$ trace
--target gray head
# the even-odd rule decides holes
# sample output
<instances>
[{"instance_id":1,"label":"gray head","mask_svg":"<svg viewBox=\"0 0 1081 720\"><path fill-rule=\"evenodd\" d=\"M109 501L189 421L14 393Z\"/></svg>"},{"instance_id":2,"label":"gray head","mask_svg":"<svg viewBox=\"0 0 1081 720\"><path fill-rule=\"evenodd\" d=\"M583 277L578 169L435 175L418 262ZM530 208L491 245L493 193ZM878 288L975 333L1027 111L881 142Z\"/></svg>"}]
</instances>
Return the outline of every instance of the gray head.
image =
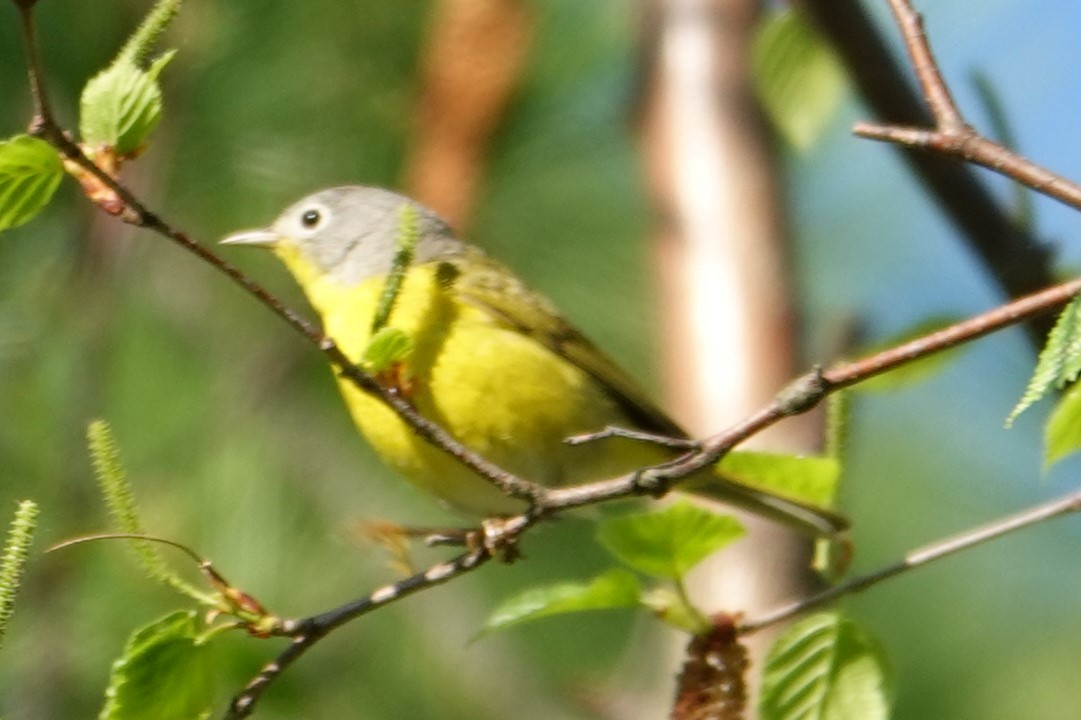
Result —
<instances>
[{"instance_id":1,"label":"gray head","mask_svg":"<svg viewBox=\"0 0 1081 720\"><path fill-rule=\"evenodd\" d=\"M379 188L360 186L341 186L320 191L301 199L288 208L267 228L233 234L222 240L224 244L256 245L297 252L310 263L342 284L356 284L369 277L387 273L391 267L399 234L403 207L410 206L415 211L419 237L414 253L414 262L419 263L458 255L464 251L464 245L455 238L449 225L432 211L404 196Z\"/></svg>"}]
</instances>

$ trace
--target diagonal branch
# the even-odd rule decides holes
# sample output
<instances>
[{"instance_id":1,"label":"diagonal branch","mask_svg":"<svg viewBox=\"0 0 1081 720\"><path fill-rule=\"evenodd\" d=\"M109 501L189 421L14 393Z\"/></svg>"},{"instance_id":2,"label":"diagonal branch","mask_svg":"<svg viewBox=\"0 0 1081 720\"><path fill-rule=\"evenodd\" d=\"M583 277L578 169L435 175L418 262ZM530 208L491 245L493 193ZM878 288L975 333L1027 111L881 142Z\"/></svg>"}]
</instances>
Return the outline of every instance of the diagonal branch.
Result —
<instances>
[{"instance_id":1,"label":"diagonal branch","mask_svg":"<svg viewBox=\"0 0 1081 720\"><path fill-rule=\"evenodd\" d=\"M965 124L949 89L941 75L927 42L922 17L914 11L907 11L901 3L889 0L896 21L904 36L919 40L906 45L910 60L920 81L928 107L941 128L957 131L964 128Z\"/></svg>"},{"instance_id":2,"label":"diagonal branch","mask_svg":"<svg viewBox=\"0 0 1081 720\"><path fill-rule=\"evenodd\" d=\"M1017 300L911 341L855 361L842 363L827 369L816 368L793 381L767 405L735 425L702 441L697 449L669 462L610 479L573 487L550 489L543 501L537 503L534 513L540 515L636 494L662 495L682 479L717 462L738 445L787 417L808 412L833 392L854 385L912 362L949 349L1057 309L1081 293L1080 277Z\"/></svg>"},{"instance_id":3,"label":"diagonal branch","mask_svg":"<svg viewBox=\"0 0 1081 720\"><path fill-rule=\"evenodd\" d=\"M899 561L871 573L861 576L812 596L788 604L756 618L741 623L738 628L739 634L749 634L823 606L840 598L860 592L884 581L981 544L1058 517L1081 511L1081 491L1075 491L1067 495L1033 507L1016 514L931 544L911 552Z\"/></svg>"},{"instance_id":4,"label":"diagonal branch","mask_svg":"<svg viewBox=\"0 0 1081 720\"><path fill-rule=\"evenodd\" d=\"M488 550L481 548L466 553L450 561L441 563L396 583L379 588L366 597L321 614L300 620L287 621L282 624L280 633L292 637L290 645L273 660L265 665L260 671L231 702L223 720L238 720L250 715L265 691L290 666L332 630L354 619L400 599L443 583L478 568L493 557Z\"/></svg>"}]
</instances>

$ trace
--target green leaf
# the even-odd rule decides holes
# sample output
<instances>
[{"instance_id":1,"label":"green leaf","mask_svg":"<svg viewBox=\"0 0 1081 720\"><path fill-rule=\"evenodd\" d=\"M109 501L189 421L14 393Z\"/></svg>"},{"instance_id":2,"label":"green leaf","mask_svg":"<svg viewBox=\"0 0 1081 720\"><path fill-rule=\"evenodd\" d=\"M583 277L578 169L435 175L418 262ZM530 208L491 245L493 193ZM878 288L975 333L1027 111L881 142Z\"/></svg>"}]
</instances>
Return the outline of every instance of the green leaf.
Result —
<instances>
[{"instance_id":1,"label":"green leaf","mask_svg":"<svg viewBox=\"0 0 1081 720\"><path fill-rule=\"evenodd\" d=\"M131 156L141 150L149 134L158 124L162 115L162 93L156 78L176 52L169 51L156 58L145 71L123 55L109 67L91 79L84 88L81 99L80 130L83 142L94 148L112 148L119 156Z\"/></svg>"},{"instance_id":2,"label":"green leaf","mask_svg":"<svg viewBox=\"0 0 1081 720\"><path fill-rule=\"evenodd\" d=\"M531 588L499 605L492 613L481 630L482 634L505 629L511 626L549 616L596 610L633 607L639 604L640 586L637 577L625 569L613 569L586 583L563 583Z\"/></svg>"},{"instance_id":3,"label":"green leaf","mask_svg":"<svg viewBox=\"0 0 1081 720\"><path fill-rule=\"evenodd\" d=\"M0 231L20 225L32 219L50 200L64 174L62 161L56 150L45 141L26 135L20 135L0 143Z\"/></svg>"},{"instance_id":4,"label":"green leaf","mask_svg":"<svg viewBox=\"0 0 1081 720\"><path fill-rule=\"evenodd\" d=\"M745 530L736 519L730 516L716 514L684 500L674 503L659 511L615 517L604 520L598 527L598 539L611 553L628 566L649 575L671 579L681 578L695 565L717 550L742 536Z\"/></svg>"},{"instance_id":5,"label":"green leaf","mask_svg":"<svg viewBox=\"0 0 1081 720\"><path fill-rule=\"evenodd\" d=\"M113 664L105 703L98 720L191 720L208 717L213 699L213 672L207 647L199 638L199 624L195 611L176 611L138 630L130 637L121 657Z\"/></svg>"},{"instance_id":6,"label":"green leaf","mask_svg":"<svg viewBox=\"0 0 1081 720\"><path fill-rule=\"evenodd\" d=\"M746 485L780 494L787 497L821 507L829 507L834 500L842 468L841 462L837 457L797 456L754 451L736 451L728 454L719 465L725 475Z\"/></svg>"},{"instance_id":7,"label":"green leaf","mask_svg":"<svg viewBox=\"0 0 1081 720\"><path fill-rule=\"evenodd\" d=\"M885 720L889 715L889 684L883 655L877 643L855 623L834 613L823 613L808 617L789 628L774 644L767 655L758 712L763 720Z\"/></svg>"},{"instance_id":8,"label":"green leaf","mask_svg":"<svg viewBox=\"0 0 1081 720\"><path fill-rule=\"evenodd\" d=\"M1073 385L1058 402L1044 429L1044 465L1046 469L1063 458L1081 448L1081 385Z\"/></svg>"},{"instance_id":9,"label":"green leaf","mask_svg":"<svg viewBox=\"0 0 1081 720\"><path fill-rule=\"evenodd\" d=\"M833 117L842 97L846 82L843 69L830 46L801 14L791 9L770 14L759 26L752 49L752 75L756 91L765 111L773 123L790 144L801 150L810 147Z\"/></svg>"},{"instance_id":10,"label":"green leaf","mask_svg":"<svg viewBox=\"0 0 1081 720\"><path fill-rule=\"evenodd\" d=\"M889 391L896 390L927 379L943 369L960 355L963 347L954 347L902 365L895 369L862 382L853 387L858 390ZM925 336L959 322L962 317L943 315L926 318L898 333L861 350L860 355L867 356Z\"/></svg>"},{"instance_id":11,"label":"green leaf","mask_svg":"<svg viewBox=\"0 0 1081 720\"><path fill-rule=\"evenodd\" d=\"M420 235L417 213L413 205L407 202L400 209L396 241L396 249L391 268L387 275L382 293L373 318L372 333L377 334L386 326L395 303L407 270L412 262L415 247Z\"/></svg>"},{"instance_id":12,"label":"green leaf","mask_svg":"<svg viewBox=\"0 0 1081 720\"><path fill-rule=\"evenodd\" d=\"M1081 372L1081 299L1075 297L1063 310L1049 336L1046 344L1040 355L1032 377L1021 399L1006 419L1006 427L1010 427L1016 418L1030 406L1044 397L1054 388L1062 388L1076 380Z\"/></svg>"},{"instance_id":13,"label":"green leaf","mask_svg":"<svg viewBox=\"0 0 1081 720\"><path fill-rule=\"evenodd\" d=\"M361 360L361 364L368 372L376 374L389 370L397 363L404 361L413 351L413 340L399 328L385 327L375 333L366 347Z\"/></svg>"}]
</instances>

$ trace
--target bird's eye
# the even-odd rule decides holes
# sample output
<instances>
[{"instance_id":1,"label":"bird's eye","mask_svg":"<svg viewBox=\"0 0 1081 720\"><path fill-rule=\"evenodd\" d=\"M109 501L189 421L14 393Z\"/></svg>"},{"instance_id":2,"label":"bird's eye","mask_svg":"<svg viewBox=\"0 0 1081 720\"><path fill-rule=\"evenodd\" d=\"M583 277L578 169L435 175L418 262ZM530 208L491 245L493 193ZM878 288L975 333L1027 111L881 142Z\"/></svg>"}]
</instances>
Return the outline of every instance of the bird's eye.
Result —
<instances>
[{"instance_id":1,"label":"bird's eye","mask_svg":"<svg viewBox=\"0 0 1081 720\"><path fill-rule=\"evenodd\" d=\"M313 209L309 209L302 214L301 219L301 224L306 228L310 229L316 227L322 219L321 213L317 210Z\"/></svg>"}]
</instances>

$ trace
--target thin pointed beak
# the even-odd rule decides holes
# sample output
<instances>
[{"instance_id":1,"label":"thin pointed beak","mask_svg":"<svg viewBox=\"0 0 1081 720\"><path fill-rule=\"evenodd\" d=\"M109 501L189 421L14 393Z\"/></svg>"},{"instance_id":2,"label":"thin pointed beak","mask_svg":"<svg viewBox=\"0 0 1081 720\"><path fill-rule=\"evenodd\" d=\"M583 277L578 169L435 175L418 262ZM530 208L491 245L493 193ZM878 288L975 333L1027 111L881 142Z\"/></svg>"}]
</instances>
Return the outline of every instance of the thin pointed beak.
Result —
<instances>
[{"instance_id":1,"label":"thin pointed beak","mask_svg":"<svg viewBox=\"0 0 1081 720\"><path fill-rule=\"evenodd\" d=\"M280 240L280 236L268 229L257 229L242 231L231 234L219 241L219 244L234 245L245 245L267 247L272 247Z\"/></svg>"}]
</instances>

